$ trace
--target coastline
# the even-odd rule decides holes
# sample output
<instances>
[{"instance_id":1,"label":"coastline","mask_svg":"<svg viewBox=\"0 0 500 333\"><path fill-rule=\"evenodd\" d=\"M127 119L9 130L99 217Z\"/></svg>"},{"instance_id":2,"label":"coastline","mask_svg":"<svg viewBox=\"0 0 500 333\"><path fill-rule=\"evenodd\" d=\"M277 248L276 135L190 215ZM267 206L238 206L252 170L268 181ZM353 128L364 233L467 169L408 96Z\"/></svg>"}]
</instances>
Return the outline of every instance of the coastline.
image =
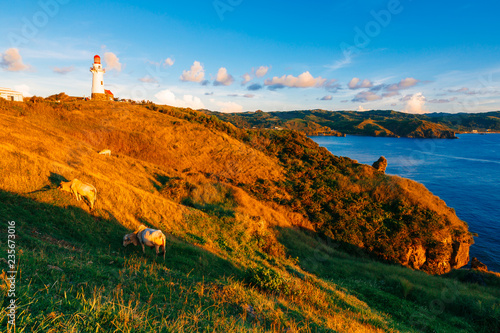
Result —
<instances>
[{"instance_id":1,"label":"coastline","mask_svg":"<svg viewBox=\"0 0 500 333\"><path fill-rule=\"evenodd\" d=\"M498 272L500 268L500 247L496 246L500 241L494 236L499 234L500 227L493 217L499 214L496 202L500 202L500 195L490 191L484 185L487 180L495 181L500 175L496 168L498 161L479 154L477 148L482 139L490 141L493 137L489 139L480 135L475 136L471 135L463 137L460 141L450 140L391 140L391 138L373 140L368 137L349 135L344 139L317 137L311 137L311 139L337 156L345 156L364 164L370 165L382 155L386 157L388 161L387 174L396 175L414 180L424 185L434 194L444 200L449 206L454 208L460 219L466 221L471 231L479 234L471 248L471 258L476 257L483 262L494 272Z\"/></svg>"}]
</instances>

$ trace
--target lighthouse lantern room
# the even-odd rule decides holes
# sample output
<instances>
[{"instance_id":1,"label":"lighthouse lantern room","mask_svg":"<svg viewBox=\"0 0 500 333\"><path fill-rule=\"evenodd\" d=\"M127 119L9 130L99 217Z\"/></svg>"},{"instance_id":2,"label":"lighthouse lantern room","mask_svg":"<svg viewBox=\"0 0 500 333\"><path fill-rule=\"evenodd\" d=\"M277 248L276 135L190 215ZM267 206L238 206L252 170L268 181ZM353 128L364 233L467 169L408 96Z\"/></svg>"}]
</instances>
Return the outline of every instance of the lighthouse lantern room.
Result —
<instances>
[{"instance_id":1,"label":"lighthouse lantern room","mask_svg":"<svg viewBox=\"0 0 500 333\"><path fill-rule=\"evenodd\" d=\"M93 75L92 86L92 93L91 98L97 100L107 100L107 95L106 97L103 81L103 76L106 70L102 67L100 55L94 55L94 61L93 65L90 69Z\"/></svg>"}]
</instances>

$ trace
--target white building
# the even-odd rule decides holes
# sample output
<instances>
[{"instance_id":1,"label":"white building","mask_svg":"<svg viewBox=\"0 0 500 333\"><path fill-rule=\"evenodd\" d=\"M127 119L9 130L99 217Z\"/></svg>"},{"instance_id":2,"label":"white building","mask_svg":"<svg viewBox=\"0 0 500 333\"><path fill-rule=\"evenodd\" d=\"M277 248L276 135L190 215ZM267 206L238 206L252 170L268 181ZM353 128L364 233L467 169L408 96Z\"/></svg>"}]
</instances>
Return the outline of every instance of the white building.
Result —
<instances>
[{"instance_id":1,"label":"white building","mask_svg":"<svg viewBox=\"0 0 500 333\"><path fill-rule=\"evenodd\" d=\"M18 101L22 102L23 100L23 96L21 92L18 92L11 89L5 88L0 88L0 97L10 101Z\"/></svg>"}]
</instances>

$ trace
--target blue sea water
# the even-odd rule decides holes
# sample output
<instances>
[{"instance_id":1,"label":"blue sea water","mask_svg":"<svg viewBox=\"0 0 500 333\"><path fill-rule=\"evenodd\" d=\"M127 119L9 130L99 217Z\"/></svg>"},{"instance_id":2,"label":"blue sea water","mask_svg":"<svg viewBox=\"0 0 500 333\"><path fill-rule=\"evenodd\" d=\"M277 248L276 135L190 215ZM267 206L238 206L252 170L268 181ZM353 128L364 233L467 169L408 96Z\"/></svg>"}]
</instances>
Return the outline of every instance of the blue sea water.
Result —
<instances>
[{"instance_id":1,"label":"blue sea water","mask_svg":"<svg viewBox=\"0 0 500 333\"><path fill-rule=\"evenodd\" d=\"M335 155L348 157L362 163L370 165L381 156L385 156L389 162L385 173L412 179L423 184L432 192L446 202L448 206L454 208L459 218L467 222L470 231L479 234L470 250L470 257L476 257L488 266L489 270L500 272L500 134L461 134L458 139L417 139L352 136L342 137L312 137L312 139Z\"/></svg>"}]
</instances>

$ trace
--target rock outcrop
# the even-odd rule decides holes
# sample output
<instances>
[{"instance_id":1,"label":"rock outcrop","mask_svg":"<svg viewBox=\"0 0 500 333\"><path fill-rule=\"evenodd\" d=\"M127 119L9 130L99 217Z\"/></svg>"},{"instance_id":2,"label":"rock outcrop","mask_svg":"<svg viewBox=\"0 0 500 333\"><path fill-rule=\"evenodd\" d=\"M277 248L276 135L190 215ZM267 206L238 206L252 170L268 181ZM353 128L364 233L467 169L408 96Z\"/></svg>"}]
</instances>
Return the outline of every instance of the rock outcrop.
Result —
<instances>
[{"instance_id":1,"label":"rock outcrop","mask_svg":"<svg viewBox=\"0 0 500 333\"><path fill-rule=\"evenodd\" d=\"M403 261L403 265L408 266L414 269L419 269L423 266L426 261L426 252L425 248L421 245L417 245L413 245L409 247L405 257Z\"/></svg>"},{"instance_id":2,"label":"rock outcrop","mask_svg":"<svg viewBox=\"0 0 500 333\"><path fill-rule=\"evenodd\" d=\"M443 274L448 272L453 269L457 269L468 264L469 260L469 248L473 241L471 237L465 237L461 239L453 239L450 235L441 240L436 242L434 246L426 248L420 244L416 245L412 245L407 248L404 258L402 258L401 263L405 266L418 270L422 270L432 274ZM477 269L482 271L481 267ZM477 261L481 265L477 266L484 265Z\"/></svg>"},{"instance_id":3,"label":"rock outcrop","mask_svg":"<svg viewBox=\"0 0 500 333\"><path fill-rule=\"evenodd\" d=\"M451 261L451 266L454 268L458 268L466 265L469 261L469 249L472 244L470 243L474 240L470 239L467 241L455 241L452 245L453 249Z\"/></svg>"},{"instance_id":4,"label":"rock outcrop","mask_svg":"<svg viewBox=\"0 0 500 333\"><path fill-rule=\"evenodd\" d=\"M484 272L488 272L488 269L486 265L478 260L476 257L473 257L471 263L471 269L480 271Z\"/></svg>"},{"instance_id":5,"label":"rock outcrop","mask_svg":"<svg viewBox=\"0 0 500 333\"><path fill-rule=\"evenodd\" d=\"M387 159L383 156L381 156L377 161L372 164L372 167L376 169L376 170L380 172L385 173L385 172L387 165Z\"/></svg>"}]
</instances>

